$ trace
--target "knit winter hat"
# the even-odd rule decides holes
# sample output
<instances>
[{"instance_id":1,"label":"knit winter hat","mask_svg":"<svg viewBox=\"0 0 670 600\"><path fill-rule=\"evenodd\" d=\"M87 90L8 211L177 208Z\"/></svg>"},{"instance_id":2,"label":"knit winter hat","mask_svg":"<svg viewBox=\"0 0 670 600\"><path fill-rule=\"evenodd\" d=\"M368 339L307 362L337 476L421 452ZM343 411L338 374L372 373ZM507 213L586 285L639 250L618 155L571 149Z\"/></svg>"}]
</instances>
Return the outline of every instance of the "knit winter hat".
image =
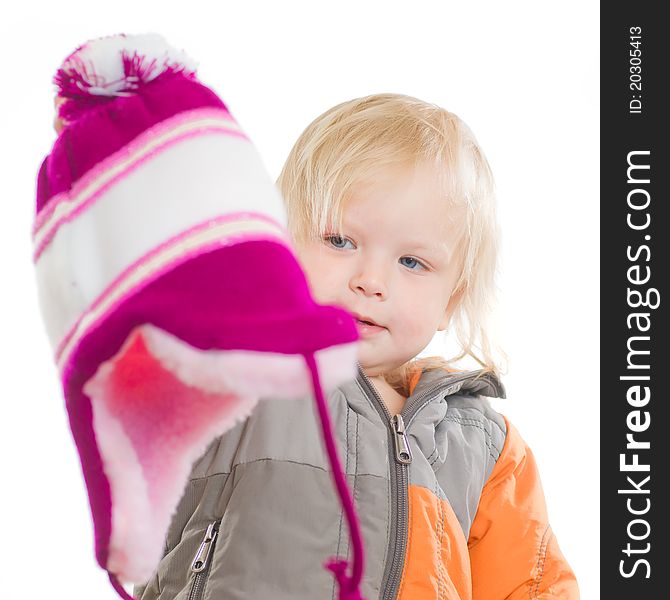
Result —
<instances>
[{"instance_id":1,"label":"knit winter hat","mask_svg":"<svg viewBox=\"0 0 670 600\"><path fill-rule=\"evenodd\" d=\"M33 241L40 305L60 375L72 432L81 460L94 522L96 556L121 597L128 598L120 582L144 582L151 576L162 555L164 538L194 462L214 439L250 415L259 398L315 396L335 483L350 526L354 553L353 575L346 575L344 560L327 563L340 582L341 598L360 598L358 588L363 570L363 554L357 520L335 447L323 393L356 376L356 327L353 318L343 309L315 304L288 238L283 203L251 143L217 95L197 80L193 62L156 35L120 35L90 41L66 58L56 75L59 136L39 171Z\"/></svg>"}]
</instances>

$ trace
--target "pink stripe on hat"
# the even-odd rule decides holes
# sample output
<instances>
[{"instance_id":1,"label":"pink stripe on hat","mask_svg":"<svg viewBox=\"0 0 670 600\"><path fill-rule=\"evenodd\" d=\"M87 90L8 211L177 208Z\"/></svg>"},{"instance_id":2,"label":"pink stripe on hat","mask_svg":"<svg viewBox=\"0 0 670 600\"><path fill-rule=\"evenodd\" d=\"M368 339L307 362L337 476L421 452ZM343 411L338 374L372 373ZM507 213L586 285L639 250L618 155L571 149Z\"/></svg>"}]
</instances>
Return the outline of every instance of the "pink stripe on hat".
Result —
<instances>
[{"instance_id":1,"label":"pink stripe on hat","mask_svg":"<svg viewBox=\"0 0 670 600\"><path fill-rule=\"evenodd\" d=\"M60 368L68 359L74 344L89 331L96 328L98 322L105 319L115 308L144 287L184 263L201 254L233 244L255 241L270 241L276 243L285 243L281 227L263 215L235 214L225 215L214 221L208 221L182 233L157 247L129 266L117 277L97 296L95 301L85 310L66 334L56 348L55 357ZM246 232L241 225L255 221L266 221L269 227L262 228L257 225ZM212 234L216 235L218 239L212 240Z\"/></svg>"}]
</instances>

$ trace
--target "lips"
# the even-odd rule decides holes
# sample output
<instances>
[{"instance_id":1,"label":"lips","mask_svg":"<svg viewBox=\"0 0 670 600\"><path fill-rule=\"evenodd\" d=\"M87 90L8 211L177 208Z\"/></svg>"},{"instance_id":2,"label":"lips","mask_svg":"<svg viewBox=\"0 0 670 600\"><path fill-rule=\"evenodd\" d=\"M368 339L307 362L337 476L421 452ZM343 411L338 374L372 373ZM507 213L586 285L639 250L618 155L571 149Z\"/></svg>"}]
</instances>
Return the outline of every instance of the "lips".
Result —
<instances>
[{"instance_id":1,"label":"lips","mask_svg":"<svg viewBox=\"0 0 670 600\"><path fill-rule=\"evenodd\" d=\"M357 320L365 324L366 324L379 327L384 327L382 326L377 323L371 318L367 316L358 314L356 313L351 313Z\"/></svg>"}]
</instances>

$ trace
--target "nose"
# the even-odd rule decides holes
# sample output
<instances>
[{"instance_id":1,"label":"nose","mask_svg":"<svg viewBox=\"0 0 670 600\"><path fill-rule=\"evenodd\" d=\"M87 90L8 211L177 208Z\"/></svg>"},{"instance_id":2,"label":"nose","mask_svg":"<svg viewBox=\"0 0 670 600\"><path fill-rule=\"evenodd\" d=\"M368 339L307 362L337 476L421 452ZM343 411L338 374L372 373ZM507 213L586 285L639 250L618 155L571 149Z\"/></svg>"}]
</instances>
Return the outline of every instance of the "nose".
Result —
<instances>
[{"instance_id":1,"label":"nose","mask_svg":"<svg viewBox=\"0 0 670 600\"><path fill-rule=\"evenodd\" d=\"M361 293L366 296L377 297L381 300L388 298L388 291L387 278L382 269L379 265L374 265L369 261L360 265L360 267L351 278L350 283L350 288L357 294Z\"/></svg>"}]
</instances>

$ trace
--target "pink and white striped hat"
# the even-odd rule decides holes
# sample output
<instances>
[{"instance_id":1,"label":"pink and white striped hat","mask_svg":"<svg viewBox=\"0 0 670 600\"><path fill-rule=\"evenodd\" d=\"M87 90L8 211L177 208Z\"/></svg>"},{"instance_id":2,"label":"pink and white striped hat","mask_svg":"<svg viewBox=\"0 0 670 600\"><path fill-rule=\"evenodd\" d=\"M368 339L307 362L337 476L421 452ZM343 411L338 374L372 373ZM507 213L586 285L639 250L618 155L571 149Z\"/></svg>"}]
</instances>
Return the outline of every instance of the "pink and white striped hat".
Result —
<instances>
[{"instance_id":1,"label":"pink and white striped hat","mask_svg":"<svg viewBox=\"0 0 670 600\"><path fill-rule=\"evenodd\" d=\"M350 577L336 560L326 565L339 578L341 598L360 599L358 588L363 570L363 554L357 520L335 447L323 393L356 376L356 343L358 335L353 318L340 308L315 304L288 238L283 205L253 146L217 95L197 80L192 61L157 35L118 35L87 42L64 61L56 75L59 137L39 170L33 240L40 306L59 371L72 431L80 455L94 522L96 558L122 597L129 598L121 583L147 581L161 558L165 534L193 464L211 441L248 416L260 398L315 395L336 486L348 518L354 550L353 571Z\"/></svg>"}]
</instances>

